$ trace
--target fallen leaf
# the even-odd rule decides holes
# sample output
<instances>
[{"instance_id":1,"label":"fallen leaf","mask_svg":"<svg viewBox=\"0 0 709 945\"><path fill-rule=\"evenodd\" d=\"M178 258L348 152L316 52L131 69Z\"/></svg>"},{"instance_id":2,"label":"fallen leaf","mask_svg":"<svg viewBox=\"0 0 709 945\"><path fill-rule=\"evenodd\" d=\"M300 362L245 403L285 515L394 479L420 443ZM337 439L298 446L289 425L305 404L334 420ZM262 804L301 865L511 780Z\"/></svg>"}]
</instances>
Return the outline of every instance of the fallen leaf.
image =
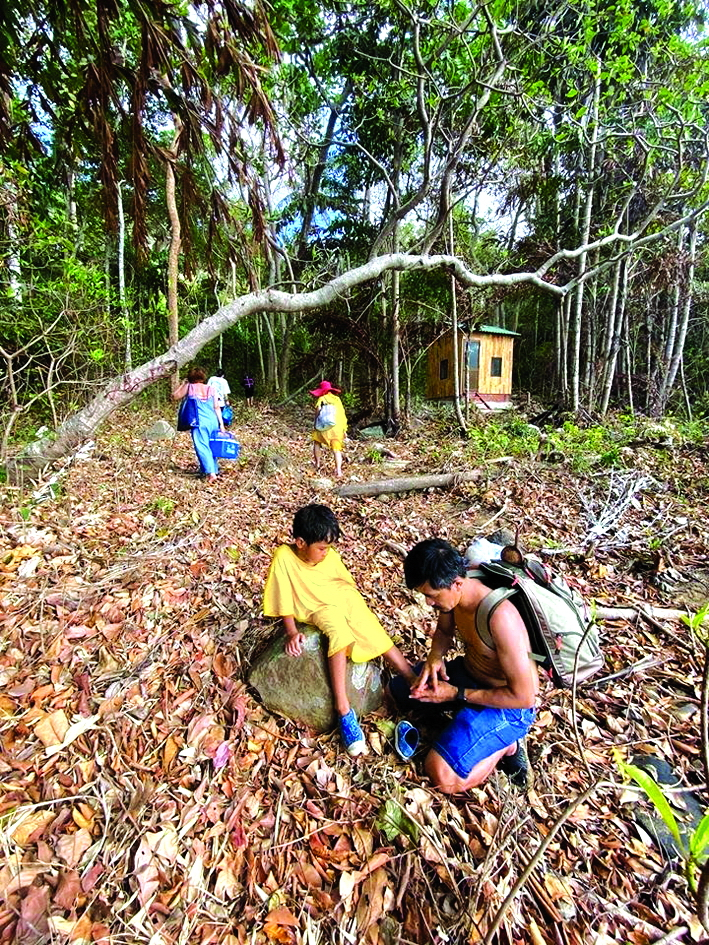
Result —
<instances>
[{"instance_id":1,"label":"fallen leaf","mask_svg":"<svg viewBox=\"0 0 709 945\"><path fill-rule=\"evenodd\" d=\"M298 921L290 910L284 905L280 905L268 913L265 920L263 930L270 940L286 945L290 945L296 942L296 936L292 929L300 927Z\"/></svg>"},{"instance_id":2,"label":"fallen leaf","mask_svg":"<svg viewBox=\"0 0 709 945\"><path fill-rule=\"evenodd\" d=\"M64 860L71 869L78 866L84 854L92 844L92 837L88 830L81 828L74 833L62 836L58 838L55 844L55 849L57 856Z\"/></svg>"},{"instance_id":3,"label":"fallen leaf","mask_svg":"<svg viewBox=\"0 0 709 945\"><path fill-rule=\"evenodd\" d=\"M39 886L31 885L20 904L20 918L16 931L16 941L23 943L39 943L46 940L46 934L48 930L48 917L50 894L50 888L46 885Z\"/></svg>"},{"instance_id":4,"label":"fallen leaf","mask_svg":"<svg viewBox=\"0 0 709 945\"><path fill-rule=\"evenodd\" d=\"M0 869L0 895L5 899L31 886L39 876L50 870L52 866L37 863L25 864L13 863Z\"/></svg>"},{"instance_id":5,"label":"fallen leaf","mask_svg":"<svg viewBox=\"0 0 709 945\"><path fill-rule=\"evenodd\" d=\"M81 885L81 880L77 871L72 869L62 873L58 886L53 898L53 904L67 911L75 908L83 893Z\"/></svg>"},{"instance_id":6,"label":"fallen leaf","mask_svg":"<svg viewBox=\"0 0 709 945\"><path fill-rule=\"evenodd\" d=\"M90 945L94 940L92 934L92 922L86 913L76 920L63 918L58 916L51 916L48 921L50 929L57 935L62 936L75 945Z\"/></svg>"},{"instance_id":7,"label":"fallen leaf","mask_svg":"<svg viewBox=\"0 0 709 945\"><path fill-rule=\"evenodd\" d=\"M150 900L159 887L160 863L168 866L173 864L177 857L179 842L176 829L173 824L168 824L159 831L145 834L135 855L134 862L134 874L139 886L139 898L143 906L147 905Z\"/></svg>"},{"instance_id":8,"label":"fallen leaf","mask_svg":"<svg viewBox=\"0 0 709 945\"><path fill-rule=\"evenodd\" d=\"M34 728L34 732L46 748L61 745L70 727L69 722L65 713L62 709L60 709L46 715L38 721Z\"/></svg>"},{"instance_id":9,"label":"fallen leaf","mask_svg":"<svg viewBox=\"0 0 709 945\"><path fill-rule=\"evenodd\" d=\"M218 865L218 872L215 884L215 896L224 899L235 899L242 888L238 875L238 870L234 858L226 858Z\"/></svg>"},{"instance_id":10,"label":"fallen leaf","mask_svg":"<svg viewBox=\"0 0 709 945\"><path fill-rule=\"evenodd\" d=\"M6 831L6 836L13 841L19 846L24 848L32 837L53 821L56 815L53 811L45 808L33 810L20 816L15 824L11 824Z\"/></svg>"},{"instance_id":11,"label":"fallen leaf","mask_svg":"<svg viewBox=\"0 0 709 945\"><path fill-rule=\"evenodd\" d=\"M81 719L71 725L66 731L61 744L54 744L48 747L45 753L48 758L67 747L80 736L88 731L97 728L97 723L100 717L99 713L91 716Z\"/></svg>"}]
</instances>

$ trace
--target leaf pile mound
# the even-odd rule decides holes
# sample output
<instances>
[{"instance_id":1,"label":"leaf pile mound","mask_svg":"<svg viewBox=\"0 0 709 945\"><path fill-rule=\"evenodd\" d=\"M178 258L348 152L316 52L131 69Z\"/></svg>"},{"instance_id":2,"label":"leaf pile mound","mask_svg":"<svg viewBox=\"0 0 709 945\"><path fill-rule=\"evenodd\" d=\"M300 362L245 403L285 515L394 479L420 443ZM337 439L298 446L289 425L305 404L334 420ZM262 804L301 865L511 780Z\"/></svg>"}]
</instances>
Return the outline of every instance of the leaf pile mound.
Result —
<instances>
[{"instance_id":1,"label":"leaf pile mound","mask_svg":"<svg viewBox=\"0 0 709 945\"><path fill-rule=\"evenodd\" d=\"M672 475L658 489L635 492L622 509L622 528L596 528L611 491L608 475L580 477L536 459L486 466L480 481L448 491L343 500L314 481L303 413L242 410L234 425L243 451L212 488L196 480L189 437L152 447L136 434L144 417L127 411L103 434L91 455L70 467L58 491L4 488L0 561L0 720L4 865L0 869L0 941L228 945L259 943L582 943L698 941L704 936L671 850L635 820L643 799L622 783L614 758L648 754L668 761L680 782L704 797L699 714L704 647L683 624L608 622L602 630L609 676L641 661L638 669L572 693L546 688L528 749L536 774L534 789L521 795L499 774L463 797L447 797L430 788L419 763L404 766L391 750L392 721L385 713L363 720L371 751L367 759L348 759L335 736L315 736L264 710L245 680L251 658L275 627L260 617L261 594L271 553L288 536L294 510L312 500L333 506L343 527L342 556L385 627L413 660L425 654L433 617L403 585L398 549L435 534L459 544L498 525L519 526L527 543L548 554L589 599L620 606L639 601L676 605L682 586L654 580L665 571L681 578L707 566L703 457L673 446ZM393 475L473 468L476 457L437 419L387 445L396 452ZM352 441L344 478L351 482L389 476L372 446ZM658 456L649 448L633 457L637 475L658 476ZM558 554L558 549L581 547L585 554Z\"/></svg>"}]
</instances>

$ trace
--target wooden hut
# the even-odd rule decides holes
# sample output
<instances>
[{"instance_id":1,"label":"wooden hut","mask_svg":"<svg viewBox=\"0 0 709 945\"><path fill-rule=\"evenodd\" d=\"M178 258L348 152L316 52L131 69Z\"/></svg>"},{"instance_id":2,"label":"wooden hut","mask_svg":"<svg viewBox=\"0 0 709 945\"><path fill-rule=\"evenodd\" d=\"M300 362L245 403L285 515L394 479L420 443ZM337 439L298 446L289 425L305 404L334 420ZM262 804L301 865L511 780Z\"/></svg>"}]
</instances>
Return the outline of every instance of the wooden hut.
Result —
<instances>
[{"instance_id":1,"label":"wooden hut","mask_svg":"<svg viewBox=\"0 0 709 945\"><path fill-rule=\"evenodd\" d=\"M513 343L519 333L492 326L482 325L467 333L461 329L458 333L459 395L463 400L467 399L483 408L499 409L510 406L512 389ZM438 339L429 349L426 398L435 400L454 399L453 358L453 331L451 330Z\"/></svg>"}]
</instances>

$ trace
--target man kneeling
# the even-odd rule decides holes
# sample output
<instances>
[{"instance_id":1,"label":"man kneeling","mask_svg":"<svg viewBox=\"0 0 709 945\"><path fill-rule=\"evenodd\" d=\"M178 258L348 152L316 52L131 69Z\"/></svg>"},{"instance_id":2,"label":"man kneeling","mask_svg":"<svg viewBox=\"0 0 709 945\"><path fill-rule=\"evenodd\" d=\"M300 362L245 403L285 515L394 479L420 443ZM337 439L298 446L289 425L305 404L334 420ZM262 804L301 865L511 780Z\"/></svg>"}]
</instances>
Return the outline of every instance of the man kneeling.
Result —
<instances>
[{"instance_id":1,"label":"man kneeling","mask_svg":"<svg viewBox=\"0 0 709 945\"><path fill-rule=\"evenodd\" d=\"M481 640L476 630L476 615L479 604L490 591L481 581L466 576L466 565L461 555L447 542L440 539L429 539L416 544L404 560L406 585L424 595L428 604L439 613L428 659L419 669L418 678L410 688L403 676L395 677L390 685L393 696L404 712L422 704L434 704L457 711L453 720L442 729L425 761L426 772L436 787L447 793L462 792L481 784L498 764L514 784L523 788L527 783L527 763L524 738L534 719L539 680L536 666L531 657L528 633L518 612L512 603L505 601L498 606L491 617L489 628L496 648L491 649ZM446 663L443 658L454 642L456 631L464 647L464 655Z\"/></svg>"}]
</instances>

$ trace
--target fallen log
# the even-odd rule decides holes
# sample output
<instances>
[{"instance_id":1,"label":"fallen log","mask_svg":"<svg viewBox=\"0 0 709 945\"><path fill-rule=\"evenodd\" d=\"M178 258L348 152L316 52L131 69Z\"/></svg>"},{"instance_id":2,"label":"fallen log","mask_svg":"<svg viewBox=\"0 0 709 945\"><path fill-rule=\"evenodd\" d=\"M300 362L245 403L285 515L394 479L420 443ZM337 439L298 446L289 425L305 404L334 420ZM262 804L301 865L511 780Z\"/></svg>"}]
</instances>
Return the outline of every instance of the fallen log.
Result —
<instances>
[{"instance_id":1,"label":"fallen log","mask_svg":"<svg viewBox=\"0 0 709 945\"><path fill-rule=\"evenodd\" d=\"M595 618L603 620L625 620L633 622L641 618L657 621L667 620L676 621L687 615L687 610L657 607L644 603L633 607L623 607L617 608L597 606L593 611Z\"/></svg>"},{"instance_id":2,"label":"fallen log","mask_svg":"<svg viewBox=\"0 0 709 945\"><path fill-rule=\"evenodd\" d=\"M479 481L483 475L482 470L474 470L469 472L439 474L370 481L361 483L348 483L335 490L340 497L367 496L375 496L390 493L406 492L431 488L451 488L462 483Z\"/></svg>"}]
</instances>

